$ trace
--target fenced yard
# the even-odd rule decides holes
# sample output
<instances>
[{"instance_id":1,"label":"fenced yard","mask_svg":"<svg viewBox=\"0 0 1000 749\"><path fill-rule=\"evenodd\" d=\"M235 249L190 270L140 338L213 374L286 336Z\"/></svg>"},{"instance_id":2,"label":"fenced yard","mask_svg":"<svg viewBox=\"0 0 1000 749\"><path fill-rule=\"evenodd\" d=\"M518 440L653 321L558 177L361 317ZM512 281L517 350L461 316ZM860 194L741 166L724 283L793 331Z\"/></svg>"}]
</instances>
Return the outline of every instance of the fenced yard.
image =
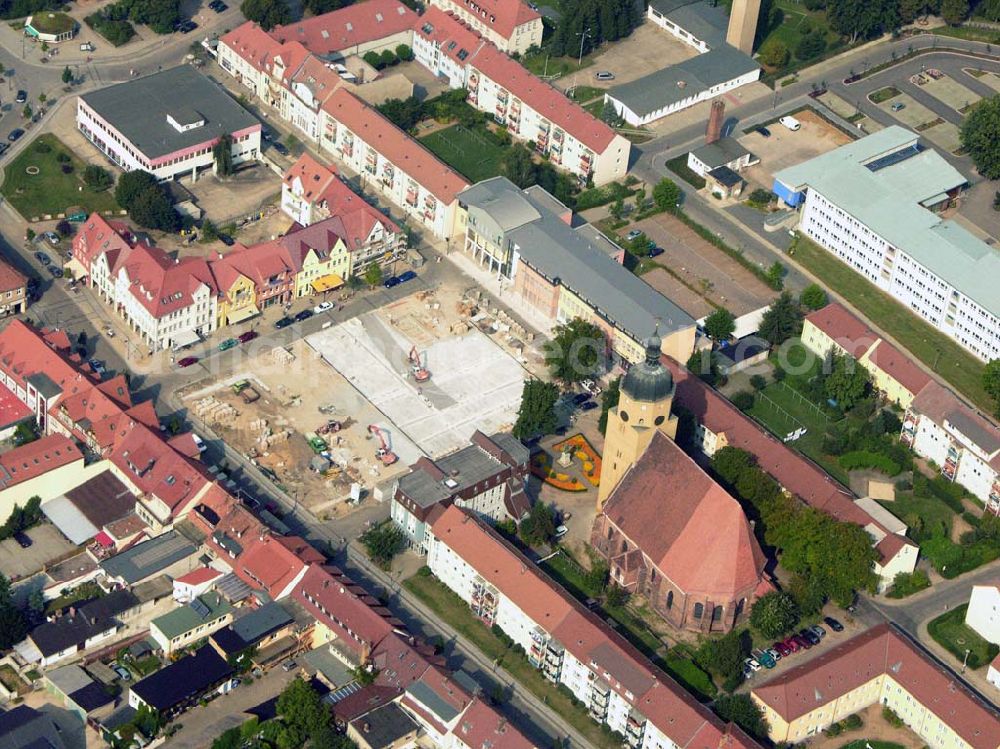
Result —
<instances>
[{"instance_id":1,"label":"fenced yard","mask_svg":"<svg viewBox=\"0 0 1000 749\"><path fill-rule=\"evenodd\" d=\"M471 182L477 182L500 174L500 163L505 150L489 132L473 130L457 124L429 134L420 139L423 144L437 156L465 177Z\"/></svg>"}]
</instances>

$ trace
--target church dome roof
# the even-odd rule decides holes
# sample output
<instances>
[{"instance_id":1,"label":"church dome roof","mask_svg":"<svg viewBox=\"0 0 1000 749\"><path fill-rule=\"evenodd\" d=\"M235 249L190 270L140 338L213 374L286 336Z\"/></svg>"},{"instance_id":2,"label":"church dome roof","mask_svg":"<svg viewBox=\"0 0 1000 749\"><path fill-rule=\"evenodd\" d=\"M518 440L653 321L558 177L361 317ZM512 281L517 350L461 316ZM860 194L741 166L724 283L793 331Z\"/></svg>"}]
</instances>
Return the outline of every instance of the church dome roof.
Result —
<instances>
[{"instance_id":1,"label":"church dome roof","mask_svg":"<svg viewBox=\"0 0 1000 749\"><path fill-rule=\"evenodd\" d=\"M621 390L634 400L646 402L656 402L671 395L673 388L672 374L660 361L661 349L661 338L655 334L644 341L646 356L644 362L633 365L622 379Z\"/></svg>"}]
</instances>

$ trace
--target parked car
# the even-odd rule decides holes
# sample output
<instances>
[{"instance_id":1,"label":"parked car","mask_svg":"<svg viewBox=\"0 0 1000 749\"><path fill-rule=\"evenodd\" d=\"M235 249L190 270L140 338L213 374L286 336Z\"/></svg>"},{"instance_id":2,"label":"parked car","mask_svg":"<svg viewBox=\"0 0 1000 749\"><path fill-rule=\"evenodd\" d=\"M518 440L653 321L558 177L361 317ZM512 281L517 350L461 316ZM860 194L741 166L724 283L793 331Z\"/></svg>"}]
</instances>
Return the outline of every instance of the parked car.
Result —
<instances>
[{"instance_id":1,"label":"parked car","mask_svg":"<svg viewBox=\"0 0 1000 749\"><path fill-rule=\"evenodd\" d=\"M828 625L832 631L839 633L845 630L843 626L839 621L834 618L828 616L824 618L824 623Z\"/></svg>"},{"instance_id":2,"label":"parked car","mask_svg":"<svg viewBox=\"0 0 1000 749\"><path fill-rule=\"evenodd\" d=\"M296 321L288 316L284 316L278 320L274 324L275 329L282 329L291 325Z\"/></svg>"},{"instance_id":3,"label":"parked car","mask_svg":"<svg viewBox=\"0 0 1000 749\"><path fill-rule=\"evenodd\" d=\"M21 548L28 548L33 545L33 541L27 534L22 531L17 531L13 536L14 540L18 543Z\"/></svg>"},{"instance_id":4,"label":"parked car","mask_svg":"<svg viewBox=\"0 0 1000 749\"><path fill-rule=\"evenodd\" d=\"M49 265L46 269L53 277L57 278L61 278L64 276L64 272L62 268L55 265Z\"/></svg>"},{"instance_id":5,"label":"parked car","mask_svg":"<svg viewBox=\"0 0 1000 749\"><path fill-rule=\"evenodd\" d=\"M762 667L758 661L751 657L744 660L744 666L749 669L753 672L758 672Z\"/></svg>"},{"instance_id":6,"label":"parked car","mask_svg":"<svg viewBox=\"0 0 1000 749\"><path fill-rule=\"evenodd\" d=\"M51 231L46 231L43 235L46 240L53 246L58 246L60 239L59 235Z\"/></svg>"},{"instance_id":7,"label":"parked car","mask_svg":"<svg viewBox=\"0 0 1000 749\"><path fill-rule=\"evenodd\" d=\"M333 309L335 305L329 301L325 301L317 305L313 310L315 314L320 314L327 311Z\"/></svg>"},{"instance_id":8,"label":"parked car","mask_svg":"<svg viewBox=\"0 0 1000 749\"><path fill-rule=\"evenodd\" d=\"M198 24L192 20L188 19L177 23L174 27L175 31L185 34L189 33L198 27Z\"/></svg>"},{"instance_id":9,"label":"parked car","mask_svg":"<svg viewBox=\"0 0 1000 749\"><path fill-rule=\"evenodd\" d=\"M230 236L226 234L219 234L218 238L221 242L227 246L232 246L235 244L235 240Z\"/></svg>"},{"instance_id":10,"label":"parked car","mask_svg":"<svg viewBox=\"0 0 1000 749\"><path fill-rule=\"evenodd\" d=\"M260 335L255 331L248 331L243 333L238 336L238 341L241 343L246 343L255 339Z\"/></svg>"},{"instance_id":11,"label":"parked car","mask_svg":"<svg viewBox=\"0 0 1000 749\"><path fill-rule=\"evenodd\" d=\"M291 659L282 664L282 668L286 673L291 671L296 668L296 662Z\"/></svg>"},{"instance_id":12,"label":"parked car","mask_svg":"<svg viewBox=\"0 0 1000 749\"><path fill-rule=\"evenodd\" d=\"M637 229L633 229L628 232L626 236L626 240L630 242L633 241L643 234L643 232Z\"/></svg>"},{"instance_id":13,"label":"parked car","mask_svg":"<svg viewBox=\"0 0 1000 749\"><path fill-rule=\"evenodd\" d=\"M27 101L28 94L26 90L18 90L15 99L16 103L22 104Z\"/></svg>"},{"instance_id":14,"label":"parked car","mask_svg":"<svg viewBox=\"0 0 1000 749\"><path fill-rule=\"evenodd\" d=\"M655 245L655 243L651 243L652 245L649 250L648 257L656 257L664 253L664 249Z\"/></svg>"},{"instance_id":15,"label":"parked car","mask_svg":"<svg viewBox=\"0 0 1000 749\"><path fill-rule=\"evenodd\" d=\"M809 631L816 635L820 640L826 636L827 632L822 626L818 625L814 625L808 629Z\"/></svg>"},{"instance_id":16,"label":"parked car","mask_svg":"<svg viewBox=\"0 0 1000 749\"><path fill-rule=\"evenodd\" d=\"M568 528L564 525L560 525L555 529L554 536L556 539L560 538L568 533Z\"/></svg>"},{"instance_id":17,"label":"parked car","mask_svg":"<svg viewBox=\"0 0 1000 749\"><path fill-rule=\"evenodd\" d=\"M780 118L778 122L792 132L797 131L801 128L801 124L795 117L788 115Z\"/></svg>"},{"instance_id":18,"label":"parked car","mask_svg":"<svg viewBox=\"0 0 1000 749\"><path fill-rule=\"evenodd\" d=\"M8 134L8 140L11 142L15 142L24 135L24 130L20 128L16 128Z\"/></svg>"},{"instance_id":19,"label":"parked car","mask_svg":"<svg viewBox=\"0 0 1000 749\"><path fill-rule=\"evenodd\" d=\"M573 398L573 403L578 406L590 400L591 394L587 392L576 394Z\"/></svg>"},{"instance_id":20,"label":"parked car","mask_svg":"<svg viewBox=\"0 0 1000 749\"><path fill-rule=\"evenodd\" d=\"M767 138L771 137L771 133L768 128L764 126L759 126L756 130L762 137Z\"/></svg>"},{"instance_id":21,"label":"parked car","mask_svg":"<svg viewBox=\"0 0 1000 749\"><path fill-rule=\"evenodd\" d=\"M771 657L775 662L779 661L782 657L778 649L773 647L766 650L765 653Z\"/></svg>"},{"instance_id":22,"label":"parked car","mask_svg":"<svg viewBox=\"0 0 1000 749\"><path fill-rule=\"evenodd\" d=\"M615 79L615 75L609 71L599 71L595 73L595 79L601 81L610 81Z\"/></svg>"},{"instance_id":23,"label":"parked car","mask_svg":"<svg viewBox=\"0 0 1000 749\"><path fill-rule=\"evenodd\" d=\"M10 145L9 143L0 143L0 156L4 153L9 149Z\"/></svg>"},{"instance_id":24,"label":"parked car","mask_svg":"<svg viewBox=\"0 0 1000 749\"><path fill-rule=\"evenodd\" d=\"M132 677L131 672L124 667L118 664L111 665L111 669L116 673L122 681L130 681Z\"/></svg>"},{"instance_id":25,"label":"parked car","mask_svg":"<svg viewBox=\"0 0 1000 749\"><path fill-rule=\"evenodd\" d=\"M797 634L792 637L798 645L799 645L800 649L810 649L814 645L811 641L800 634Z\"/></svg>"},{"instance_id":26,"label":"parked car","mask_svg":"<svg viewBox=\"0 0 1000 749\"><path fill-rule=\"evenodd\" d=\"M177 363L177 367L184 368L189 367L195 364L199 361L198 357L190 356L179 359Z\"/></svg>"},{"instance_id":27,"label":"parked car","mask_svg":"<svg viewBox=\"0 0 1000 749\"><path fill-rule=\"evenodd\" d=\"M599 407L599 404L594 401L588 401L581 405L580 408L583 411L590 411Z\"/></svg>"},{"instance_id":28,"label":"parked car","mask_svg":"<svg viewBox=\"0 0 1000 749\"><path fill-rule=\"evenodd\" d=\"M772 645L772 649L777 650L782 657L788 657L792 652L786 643L782 641L778 641L780 642L776 642Z\"/></svg>"},{"instance_id":29,"label":"parked car","mask_svg":"<svg viewBox=\"0 0 1000 749\"><path fill-rule=\"evenodd\" d=\"M817 645L820 641L820 637L814 632L809 628L804 628L797 633L813 645Z\"/></svg>"},{"instance_id":30,"label":"parked car","mask_svg":"<svg viewBox=\"0 0 1000 749\"><path fill-rule=\"evenodd\" d=\"M795 641L794 637L788 637L783 643L788 649L793 654L798 652L801 648L799 644Z\"/></svg>"},{"instance_id":31,"label":"parked car","mask_svg":"<svg viewBox=\"0 0 1000 749\"><path fill-rule=\"evenodd\" d=\"M400 283L404 283L412 280L417 278L417 274L412 270L408 270L400 274L398 277Z\"/></svg>"},{"instance_id":32,"label":"parked car","mask_svg":"<svg viewBox=\"0 0 1000 749\"><path fill-rule=\"evenodd\" d=\"M592 379L586 379L581 382L581 386L589 393L595 396L600 394L603 392L601 387Z\"/></svg>"},{"instance_id":33,"label":"parked car","mask_svg":"<svg viewBox=\"0 0 1000 749\"><path fill-rule=\"evenodd\" d=\"M51 260L47 254L40 251L34 252L34 257L43 265L47 265L51 264Z\"/></svg>"},{"instance_id":34,"label":"parked car","mask_svg":"<svg viewBox=\"0 0 1000 749\"><path fill-rule=\"evenodd\" d=\"M905 103L898 102L891 105L891 111L897 112L905 108Z\"/></svg>"},{"instance_id":35,"label":"parked car","mask_svg":"<svg viewBox=\"0 0 1000 749\"><path fill-rule=\"evenodd\" d=\"M239 340L235 338L228 338L221 342L218 346L218 350L223 352L235 347L239 345Z\"/></svg>"},{"instance_id":36,"label":"parked car","mask_svg":"<svg viewBox=\"0 0 1000 749\"><path fill-rule=\"evenodd\" d=\"M279 141L275 140L272 143L272 147L281 154L285 156L289 156L289 149L283 144Z\"/></svg>"},{"instance_id":37,"label":"parked car","mask_svg":"<svg viewBox=\"0 0 1000 749\"><path fill-rule=\"evenodd\" d=\"M106 373L106 369L103 362L95 358L90 358L87 363L90 367L97 375L102 376Z\"/></svg>"},{"instance_id":38,"label":"parked car","mask_svg":"<svg viewBox=\"0 0 1000 749\"><path fill-rule=\"evenodd\" d=\"M383 283L384 288L389 289L399 285L401 283L398 277L394 276L389 276Z\"/></svg>"},{"instance_id":39,"label":"parked car","mask_svg":"<svg viewBox=\"0 0 1000 749\"><path fill-rule=\"evenodd\" d=\"M301 311L294 316L295 321L300 322L311 318L314 314L313 310L310 309L306 309Z\"/></svg>"}]
</instances>

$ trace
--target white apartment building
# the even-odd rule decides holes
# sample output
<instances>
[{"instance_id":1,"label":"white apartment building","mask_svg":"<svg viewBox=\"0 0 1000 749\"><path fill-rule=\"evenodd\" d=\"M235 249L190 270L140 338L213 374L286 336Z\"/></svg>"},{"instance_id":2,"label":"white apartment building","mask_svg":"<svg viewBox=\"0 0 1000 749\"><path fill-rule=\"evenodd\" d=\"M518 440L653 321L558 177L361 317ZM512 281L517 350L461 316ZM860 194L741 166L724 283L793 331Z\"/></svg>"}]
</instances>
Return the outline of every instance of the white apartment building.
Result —
<instances>
[{"instance_id":1,"label":"white apartment building","mask_svg":"<svg viewBox=\"0 0 1000 749\"><path fill-rule=\"evenodd\" d=\"M994 644L1000 644L1000 585L996 584L973 585L965 620L965 624L975 631L987 641Z\"/></svg>"},{"instance_id":2,"label":"white apartment building","mask_svg":"<svg viewBox=\"0 0 1000 749\"><path fill-rule=\"evenodd\" d=\"M542 16L537 10L533 10L524 0L430 0L432 5L457 16L464 23L504 52L524 54L533 46L541 46L543 34Z\"/></svg>"},{"instance_id":3,"label":"white apartment building","mask_svg":"<svg viewBox=\"0 0 1000 749\"><path fill-rule=\"evenodd\" d=\"M472 612L487 626L498 626L527 653L530 662L551 681L569 689L587 708L592 719L623 735L626 749L668 749L695 744L702 746L726 745L726 727L710 711L698 704L666 674L656 671L640 654L634 651L605 624L538 572L536 567L488 531L477 519L453 505L438 515L429 531L428 565L436 577L471 606Z\"/></svg>"},{"instance_id":4,"label":"white apartment building","mask_svg":"<svg viewBox=\"0 0 1000 749\"><path fill-rule=\"evenodd\" d=\"M441 239L451 238L456 232L457 193L468 187L468 183L421 145L386 119L376 110L346 90L340 88L323 105L320 148L361 175L363 190L373 188L384 195Z\"/></svg>"},{"instance_id":5,"label":"white apartment building","mask_svg":"<svg viewBox=\"0 0 1000 749\"><path fill-rule=\"evenodd\" d=\"M962 402L951 391L932 381L920 391L909 406L903 420L901 440L918 455L935 463L945 477L961 485L986 504L986 510L1000 514L1000 428L990 420Z\"/></svg>"},{"instance_id":6,"label":"white apartment building","mask_svg":"<svg viewBox=\"0 0 1000 749\"><path fill-rule=\"evenodd\" d=\"M937 153L920 145L918 135L898 126L893 126L776 174L773 191L791 207L801 207L799 230L868 280L984 361L1000 357L1000 296L996 290L1000 272L1000 254L954 221L942 220L938 212L956 200L967 180Z\"/></svg>"}]
</instances>

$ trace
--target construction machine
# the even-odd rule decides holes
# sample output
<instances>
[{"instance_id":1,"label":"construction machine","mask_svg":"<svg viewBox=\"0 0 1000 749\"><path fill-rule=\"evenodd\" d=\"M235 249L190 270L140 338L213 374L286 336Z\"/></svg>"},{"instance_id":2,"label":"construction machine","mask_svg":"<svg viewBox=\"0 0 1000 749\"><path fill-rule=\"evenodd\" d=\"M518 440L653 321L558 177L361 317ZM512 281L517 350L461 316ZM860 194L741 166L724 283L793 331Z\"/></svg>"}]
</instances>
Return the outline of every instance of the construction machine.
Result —
<instances>
[{"instance_id":1,"label":"construction machine","mask_svg":"<svg viewBox=\"0 0 1000 749\"><path fill-rule=\"evenodd\" d=\"M372 424L368 426L368 431L375 436L379 442L379 446L376 451L376 456L384 466L389 466L397 462L398 457L395 453L391 451L383 433L377 425Z\"/></svg>"},{"instance_id":2,"label":"construction machine","mask_svg":"<svg viewBox=\"0 0 1000 749\"><path fill-rule=\"evenodd\" d=\"M420 358L419 354L415 345L411 349L408 356L411 367L411 372L416 382L421 383L429 381L431 377L430 373L424 366Z\"/></svg>"}]
</instances>

